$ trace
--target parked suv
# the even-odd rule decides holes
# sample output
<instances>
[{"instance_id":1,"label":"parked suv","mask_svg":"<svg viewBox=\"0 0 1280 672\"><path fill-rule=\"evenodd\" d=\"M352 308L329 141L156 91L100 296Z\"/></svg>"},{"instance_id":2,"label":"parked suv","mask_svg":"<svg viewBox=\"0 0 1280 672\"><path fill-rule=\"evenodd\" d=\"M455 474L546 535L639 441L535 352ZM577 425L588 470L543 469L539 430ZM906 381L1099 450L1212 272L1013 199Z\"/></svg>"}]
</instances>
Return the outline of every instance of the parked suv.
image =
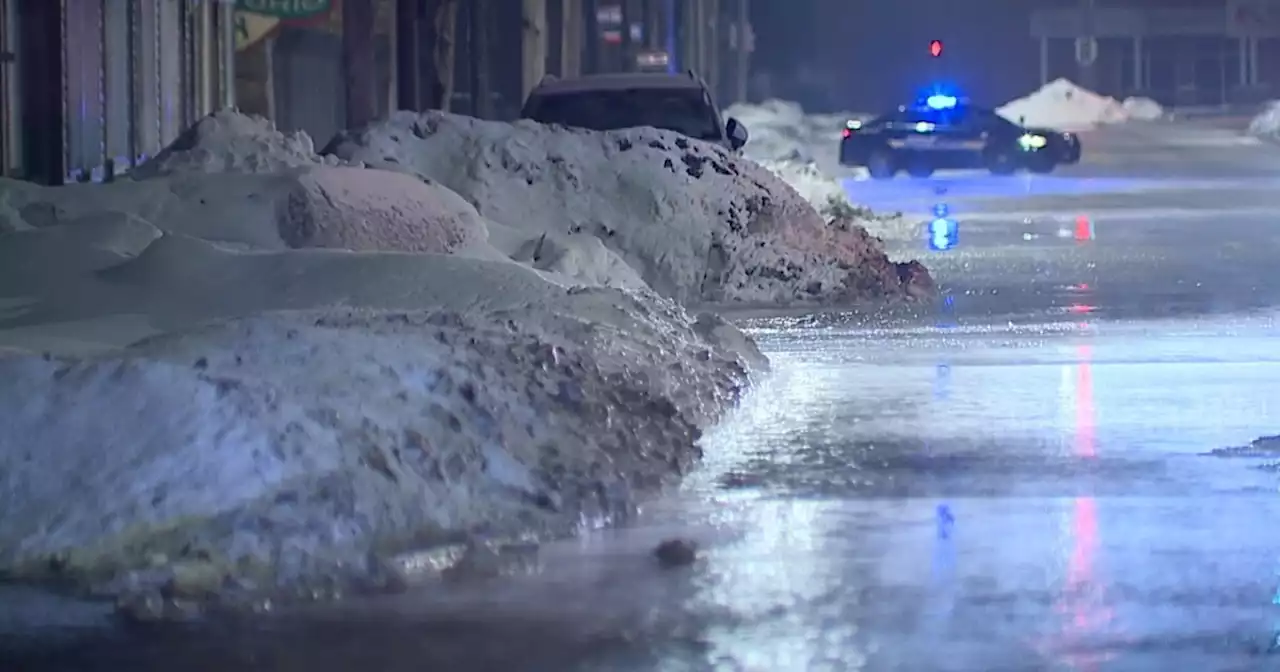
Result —
<instances>
[{"instance_id":1,"label":"parked suv","mask_svg":"<svg viewBox=\"0 0 1280 672\"><path fill-rule=\"evenodd\" d=\"M747 128L735 119L723 119L704 82L691 71L681 74L659 73L620 73L593 75L570 79L546 78L530 93L523 107L521 118L552 124L602 131L646 126L678 132L691 138L719 144L732 151L739 151L748 141Z\"/></svg>"}]
</instances>

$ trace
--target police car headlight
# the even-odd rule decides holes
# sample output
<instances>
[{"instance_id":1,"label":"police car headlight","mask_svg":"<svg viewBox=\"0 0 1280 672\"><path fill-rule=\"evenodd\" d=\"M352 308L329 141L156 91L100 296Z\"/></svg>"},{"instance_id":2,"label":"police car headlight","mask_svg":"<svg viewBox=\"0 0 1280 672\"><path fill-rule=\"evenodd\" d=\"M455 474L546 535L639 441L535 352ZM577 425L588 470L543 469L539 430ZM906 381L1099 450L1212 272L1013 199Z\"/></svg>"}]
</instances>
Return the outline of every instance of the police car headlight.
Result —
<instances>
[{"instance_id":1,"label":"police car headlight","mask_svg":"<svg viewBox=\"0 0 1280 672\"><path fill-rule=\"evenodd\" d=\"M1033 134L1023 134L1018 141L1020 146L1026 150L1032 150L1044 148L1047 144L1047 140L1044 136Z\"/></svg>"}]
</instances>

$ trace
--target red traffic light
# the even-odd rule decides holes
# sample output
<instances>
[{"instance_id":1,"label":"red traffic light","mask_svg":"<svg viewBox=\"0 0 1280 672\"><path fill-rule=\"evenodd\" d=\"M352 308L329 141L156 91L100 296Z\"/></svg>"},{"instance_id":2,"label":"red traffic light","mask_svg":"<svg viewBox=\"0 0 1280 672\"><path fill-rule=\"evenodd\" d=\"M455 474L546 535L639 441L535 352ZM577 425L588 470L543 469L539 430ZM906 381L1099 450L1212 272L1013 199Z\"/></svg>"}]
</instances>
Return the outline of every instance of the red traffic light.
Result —
<instances>
[{"instance_id":1,"label":"red traffic light","mask_svg":"<svg viewBox=\"0 0 1280 672\"><path fill-rule=\"evenodd\" d=\"M929 50L932 57L938 57L941 55L943 48L942 42L938 40L934 40L930 42Z\"/></svg>"}]
</instances>

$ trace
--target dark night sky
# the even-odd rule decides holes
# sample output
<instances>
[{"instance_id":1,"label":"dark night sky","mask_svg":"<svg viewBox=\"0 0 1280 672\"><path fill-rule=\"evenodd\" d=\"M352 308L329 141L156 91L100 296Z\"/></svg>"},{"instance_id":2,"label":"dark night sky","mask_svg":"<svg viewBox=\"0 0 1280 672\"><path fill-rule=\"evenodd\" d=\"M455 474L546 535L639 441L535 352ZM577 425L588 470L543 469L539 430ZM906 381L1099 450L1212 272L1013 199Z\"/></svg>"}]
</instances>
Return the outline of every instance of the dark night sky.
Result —
<instances>
[{"instance_id":1,"label":"dark night sky","mask_svg":"<svg viewBox=\"0 0 1280 672\"><path fill-rule=\"evenodd\" d=\"M994 105L1025 94L1038 85L1038 50L1028 31L1031 0L753 0L753 21L757 34L756 66L784 76L800 64L825 72L820 89L792 94L809 108L875 110L896 105L939 76L953 82L976 101ZM934 75L935 62L927 56L931 39L941 39L946 47L940 65L944 72Z\"/></svg>"}]
</instances>

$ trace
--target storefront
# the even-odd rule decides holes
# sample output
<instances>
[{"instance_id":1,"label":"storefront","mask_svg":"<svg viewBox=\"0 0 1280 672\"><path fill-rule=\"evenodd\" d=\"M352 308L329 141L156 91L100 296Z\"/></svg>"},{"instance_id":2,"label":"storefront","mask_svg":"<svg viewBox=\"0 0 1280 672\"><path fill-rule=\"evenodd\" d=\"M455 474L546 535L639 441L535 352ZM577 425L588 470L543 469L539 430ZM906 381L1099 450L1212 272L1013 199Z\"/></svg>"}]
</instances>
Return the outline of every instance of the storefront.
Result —
<instances>
[{"instance_id":1,"label":"storefront","mask_svg":"<svg viewBox=\"0 0 1280 672\"><path fill-rule=\"evenodd\" d=\"M0 53L11 55L0 69L0 84L5 94L0 109L0 173L46 183L107 180L124 172L175 139L181 130L209 111L234 103L234 4L217 0L0 0Z\"/></svg>"},{"instance_id":2,"label":"storefront","mask_svg":"<svg viewBox=\"0 0 1280 672\"><path fill-rule=\"evenodd\" d=\"M1094 79L1085 86L1112 96L1146 95L1165 103L1190 105L1253 102L1273 97L1280 88L1280 77L1270 65L1274 54L1280 47L1280 0L1179 0L1175 2L1124 3L1129 6L1100 6L1087 14L1078 7L1034 10L1031 20L1031 35L1039 40L1041 81L1059 77Z\"/></svg>"},{"instance_id":3,"label":"storefront","mask_svg":"<svg viewBox=\"0 0 1280 672\"><path fill-rule=\"evenodd\" d=\"M352 36L345 33L343 22L343 3L338 0L237 0L235 16L236 34L236 101L242 111L272 119L281 130L307 132L321 146L347 125L343 46ZM395 5L394 0L362 0L373 5L372 42L367 45L373 52L373 84L376 96L375 115L382 116L390 111L395 90L392 52Z\"/></svg>"}]
</instances>

